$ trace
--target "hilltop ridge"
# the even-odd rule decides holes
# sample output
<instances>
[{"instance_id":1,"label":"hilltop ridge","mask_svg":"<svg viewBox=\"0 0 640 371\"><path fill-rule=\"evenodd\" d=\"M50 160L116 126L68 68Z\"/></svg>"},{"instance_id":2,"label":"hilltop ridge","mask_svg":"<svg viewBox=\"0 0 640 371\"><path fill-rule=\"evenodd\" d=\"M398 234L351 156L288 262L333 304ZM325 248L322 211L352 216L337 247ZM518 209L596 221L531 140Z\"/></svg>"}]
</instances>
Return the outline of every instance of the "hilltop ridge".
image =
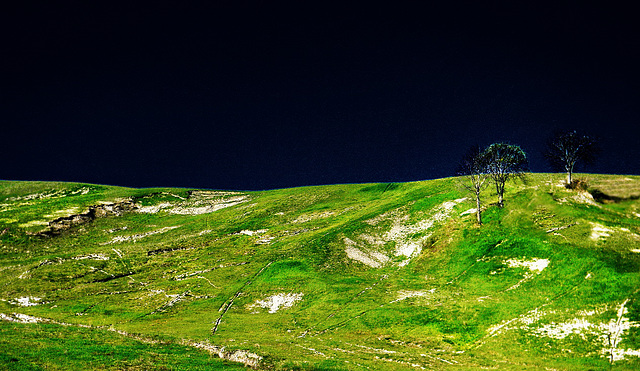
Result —
<instances>
[{"instance_id":1,"label":"hilltop ridge","mask_svg":"<svg viewBox=\"0 0 640 371\"><path fill-rule=\"evenodd\" d=\"M138 189L87 184L0 181L0 359L11 369L65 368L88 369L158 368L157 353L167 369L203 369L213 367L248 367L282 369L553 369L640 368L640 176L577 174L590 184L587 190L569 190L562 185L563 174L529 174L528 181L507 184L504 209L492 204L496 196L487 196L483 227L474 224L473 203L456 177L409 183L331 185L245 192L166 188Z\"/></svg>"}]
</instances>

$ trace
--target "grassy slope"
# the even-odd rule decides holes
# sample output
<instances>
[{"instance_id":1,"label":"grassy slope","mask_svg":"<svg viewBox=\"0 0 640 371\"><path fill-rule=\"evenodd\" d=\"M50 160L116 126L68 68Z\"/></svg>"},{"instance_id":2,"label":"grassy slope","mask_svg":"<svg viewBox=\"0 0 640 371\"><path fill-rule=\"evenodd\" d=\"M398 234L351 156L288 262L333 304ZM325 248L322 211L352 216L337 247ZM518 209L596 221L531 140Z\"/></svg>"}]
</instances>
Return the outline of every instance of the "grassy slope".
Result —
<instances>
[{"instance_id":1,"label":"grassy slope","mask_svg":"<svg viewBox=\"0 0 640 371\"><path fill-rule=\"evenodd\" d=\"M640 177L589 175L590 183L619 202L596 204L587 197L557 186L563 176L533 173L528 184L508 184L505 209L487 208L483 228L475 227L473 215L461 215L472 203L448 203L466 196L453 178L402 184L339 185L229 194L188 192L184 189L136 189L63 183L0 182L0 314L23 313L56 322L32 324L1 322L0 360L4 363L66 369L100 368L147 368L160 353L164 368L184 369L223 364L200 351L183 345L183 339L254 352L264 357L263 367L288 368L436 368L589 369L609 367L611 352L616 355L613 369L638 369L640 357L619 352L640 349L640 335L634 321L640 320L640 255L632 250L640 248L640 201L628 197L639 194ZM119 216L100 218L49 239L33 235L54 218L80 212L102 201L114 201L132 196L140 206L158 206L159 212L132 212ZM255 304L275 295L303 295L290 307L271 313ZM381 266L375 269L347 256L349 245L367 259ZM217 205L230 206L198 215L175 214L170 211L192 212ZM410 258L393 254L402 246L422 250ZM22 306L16 299L25 297L40 298L39 305ZM71 347L78 355L72 357L49 357ZM106 327L137 335L137 339L105 331ZM524 262L545 263L537 270L527 268ZM93 327L62 326L54 323L89 325ZM139 342L153 337L162 343ZM111 362L104 352L118 354Z\"/></svg>"}]
</instances>

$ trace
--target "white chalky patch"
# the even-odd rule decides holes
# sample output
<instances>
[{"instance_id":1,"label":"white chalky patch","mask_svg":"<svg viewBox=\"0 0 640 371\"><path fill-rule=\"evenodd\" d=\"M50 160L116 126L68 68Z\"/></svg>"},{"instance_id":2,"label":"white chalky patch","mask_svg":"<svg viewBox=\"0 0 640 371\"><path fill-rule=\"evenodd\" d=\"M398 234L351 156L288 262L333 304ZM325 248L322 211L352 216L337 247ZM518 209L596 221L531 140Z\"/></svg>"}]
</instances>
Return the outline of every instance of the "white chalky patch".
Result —
<instances>
[{"instance_id":1,"label":"white chalky patch","mask_svg":"<svg viewBox=\"0 0 640 371\"><path fill-rule=\"evenodd\" d=\"M578 336L584 340L588 340L594 336L601 342L602 346L600 353L602 357L611 357L613 361L619 361L625 359L625 356L636 356L640 357L640 350L628 349L618 349L617 347L622 339L623 335L632 327L640 327L637 322L631 321L623 315L627 313L626 302L619 307L617 319L612 319L607 323L601 323L595 324L584 318L575 318L565 322L547 324L532 331L533 335L558 339L563 339L569 336L574 335ZM597 313L597 311L583 311L582 315L588 316Z\"/></svg>"},{"instance_id":2,"label":"white chalky patch","mask_svg":"<svg viewBox=\"0 0 640 371\"><path fill-rule=\"evenodd\" d=\"M506 290L507 291L513 290L519 287L523 283L533 278L534 274L539 274L549 265L549 259L544 259L534 258L530 261L514 259L508 259L503 262L511 268L525 268L529 270L520 281Z\"/></svg>"},{"instance_id":3,"label":"white chalky patch","mask_svg":"<svg viewBox=\"0 0 640 371\"><path fill-rule=\"evenodd\" d=\"M87 187L83 187L74 191L70 192L71 195L85 195L89 193L90 191L91 190Z\"/></svg>"},{"instance_id":4,"label":"white chalky patch","mask_svg":"<svg viewBox=\"0 0 640 371\"><path fill-rule=\"evenodd\" d=\"M11 197L6 200L10 201L33 200L40 199L56 197L61 197L65 194L63 194L64 190L59 190L55 191L51 191L33 194L31 194L23 196Z\"/></svg>"},{"instance_id":5,"label":"white chalky patch","mask_svg":"<svg viewBox=\"0 0 640 371\"><path fill-rule=\"evenodd\" d=\"M266 237L261 238L256 241L256 244L267 244L272 243L270 242L276 238L274 237L268 236L264 236Z\"/></svg>"},{"instance_id":6,"label":"white chalky patch","mask_svg":"<svg viewBox=\"0 0 640 371\"><path fill-rule=\"evenodd\" d=\"M447 219L456 205L466 200L466 198L462 198L451 201L447 201L434 208L435 212L429 218L421 220L413 224L408 224L409 215L403 214L400 208L392 210L366 221L370 225L377 225L384 220L392 220L392 225L382 236L360 235L359 238L374 248L380 248L388 242L396 242L394 256L407 258L396 264L401 267L410 263L412 259L420 255L424 241L432 235L428 231L437 223ZM374 268L379 268L385 265L390 259L387 255L379 251L367 248L361 244L348 238L344 238L346 252L348 257Z\"/></svg>"},{"instance_id":7,"label":"white chalky patch","mask_svg":"<svg viewBox=\"0 0 640 371\"><path fill-rule=\"evenodd\" d=\"M592 225L592 230L590 238L595 241L596 241L603 237L609 237L611 232L613 232L614 231L598 223L591 223Z\"/></svg>"},{"instance_id":8,"label":"white chalky patch","mask_svg":"<svg viewBox=\"0 0 640 371\"><path fill-rule=\"evenodd\" d=\"M28 296L26 297L22 297L9 301L10 304L26 307L39 305L42 299L43 298L35 297Z\"/></svg>"},{"instance_id":9,"label":"white chalky patch","mask_svg":"<svg viewBox=\"0 0 640 371\"><path fill-rule=\"evenodd\" d=\"M355 242L348 238L344 238L346 246L345 251L348 258L358 261L368 266L375 268L380 268L389 261L389 257L382 253L377 251L372 251L366 252L361 250L357 247Z\"/></svg>"},{"instance_id":10,"label":"white chalky patch","mask_svg":"<svg viewBox=\"0 0 640 371\"><path fill-rule=\"evenodd\" d=\"M591 322L583 318L575 318L567 322L547 324L533 331L534 335L541 336L557 339L563 339L573 334L579 335L583 335L584 332L594 326Z\"/></svg>"},{"instance_id":11,"label":"white chalky patch","mask_svg":"<svg viewBox=\"0 0 640 371\"><path fill-rule=\"evenodd\" d=\"M436 222L441 222L447 219L455 206L460 203L466 200L466 197L452 201L446 201L436 208L436 211L431 218L421 220L414 224L410 225L404 224L408 218L407 216L396 218L392 227L387 231L383 237L383 241L392 241L396 242L395 256L404 256L408 258L397 264L401 267L407 265L414 258L420 255L422 251L422 241L430 237L430 234L417 239L413 238L412 235L426 232L433 227Z\"/></svg>"},{"instance_id":12,"label":"white chalky patch","mask_svg":"<svg viewBox=\"0 0 640 371\"><path fill-rule=\"evenodd\" d=\"M211 205L198 207L177 207L169 210L172 214L187 215L199 215L214 212L226 208L237 205L245 201L244 198L247 198L242 196L242 200Z\"/></svg>"},{"instance_id":13,"label":"white chalky patch","mask_svg":"<svg viewBox=\"0 0 640 371\"><path fill-rule=\"evenodd\" d=\"M182 215L199 215L213 212L222 209L240 204L248 200L248 196L244 195L238 195L232 192L194 192L196 201L190 201L178 196L174 195L184 200L176 205L171 203L166 202L155 205L147 206L138 206L137 212L144 213L156 213L160 211L164 211L175 214ZM229 197L231 194L236 196Z\"/></svg>"},{"instance_id":14,"label":"white chalky patch","mask_svg":"<svg viewBox=\"0 0 640 371\"><path fill-rule=\"evenodd\" d=\"M325 212L306 214L302 215L291 222L296 224L303 223L314 220L318 219L327 218L335 215L335 211L323 211Z\"/></svg>"},{"instance_id":15,"label":"white chalky patch","mask_svg":"<svg viewBox=\"0 0 640 371\"><path fill-rule=\"evenodd\" d=\"M470 214L474 214L478 211L477 210L476 208L471 208L473 209L469 209L461 213L460 216L462 216Z\"/></svg>"},{"instance_id":16,"label":"white chalky patch","mask_svg":"<svg viewBox=\"0 0 640 371\"><path fill-rule=\"evenodd\" d=\"M3 313L0 313L0 319L11 322L15 322L27 324L28 323L37 323L41 321L41 319L39 318L23 314L18 313L14 313L10 315L7 315Z\"/></svg>"},{"instance_id":17,"label":"white chalky patch","mask_svg":"<svg viewBox=\"0 0 640 371\"><path fill-rule=\"evenodd\" d=\"M348 343L346 343L346 344L360 348L366 350L370 352L382 354L394 354L398 352L394 351L379 348L375 348L358 344Z\"/></svg>"},{"instance_id":18,"label":"white chalky patch","mask_svg":"<svg viewBox=\"0 0 640 371\"><path fill-rule=\"evenodd\" d=\"M421 246L419 243L415 242L408 242L410 243L401 244L397 245L396 248L395 252L395 256L403 256L410 257L415 254L416 255L420 253L421 251Z\"/></svg>"},{"instance_id":19,"label":"white chalky patch","mask_svg":"<svg viewBox=\"0 0 640 371\"><path fill-rule=\"evenodd\" d=\"M113 240L100 244L103 245L126 242L130 241L133 242L152 235L164 233L170 230L175 229L180 227L178 226L173 226L171 227L165 227L154 231L146 232L146 233L127 236L117 236L112 239Z\"/></svg>"},{"instance_id":20,"label":"white chalky patch","mask_svg":"<svg viewBox=\"0 0 640 371\"><path fill-rule=\"evenodd\" d=\"M581 203L599 207L601 207L594 199L592 195L588 192L579 192L579 193L573 196L572 199L579 203Z\"/></svg>"},{"instance_id":21,"label":"white chalky patch","mask_svg":"<svg viewBox=\"0 0 640 371\"><path fill-rule=\"evenodd\" d=\"M594 309L592 310L580 310L576 311L576 315L584 317L592 316L597 314L601 314L602 312L602 310Z\"/></svg>"},{"instance_id":22,"label":"white chalky patch","mask_svg":"<svg viewBox=\"0 0 640 371\"><path fill-rule=\"evenodd\" d=\"M136 210L137 212L142 213L157 213L162 210L172 206L172 204L167 202L163 203L161 203L156 205L144 206L139 206Z\"/></svg>"},{"instance_id":23,"label":"white chalky patch","mask_svg":"<svg viewBox=\"0 0 640 371\"><path fill-rule=\"evenodd\" d=\"M503 332L508 330L519 329L528 329L528 326L539 321L542 317L555 312L551 311L547 312L543 311L539 308L535 308L520 316L512 319L503 321L499 324L492 326L487 329L488 336L495 336Z\"/></svg>"},{"instance_id":24,"label":"white chalky patch","mask_svg":"<svg viewBox=\"0 0 640 371\"><path fill-rule=\"evenodd\" d=\"M73 257L72 259L75 260L84 260L88 259L93 260L100 260L104 261L109 260L109 257L103 254L89 254L89 255Z\"/></svg>"},{"instance_id":25,"label":"white chalky patch","mask_svg":"<svg viewBox=\"0 0 640 371\"><path fill-rule=\"evenodd\" d=\"M625 332L626 332L632 327L640 327L639 322L631 321L627 317L623 316L629 312L626 305L630 299L626 299L620 306L617 312L617 318L612 320L605 326L600 325L601 339L603 344L603 348L600 354L604 357L609 356L615 361L623 360L626 355L635 355L639 354L637 350L628 349L629 353L625 350L617 348L620 343Z\"/></svg>"},{"instance_id":26,"label":"white chalky patch","mask_svg":"<svg viewBox=\"0 0 640 371\"><path fill-rule=\"evenodd\" d=\"M458 204L467 200L466 196L465 198L455 199L457 200L445 202L442 205L443 212L447 213L447 214L451 212L454 207Z\"/></svg>"},{"instance_id":27,"label":"white chalky patch","mask_svg":"<svg viewBox=\"0 0 640 371\"><path fill-rule=\"evenodd\" d=\"M537 326L536 325L544 316L555 313L554 311L544 312L537 308L523 315L491 327L487 331L489 336L495 336L507 330L523 330L534 336L551 338L561 340L571 336L575 336L585 341L593 342L602 347L599 352L602 357L609 358L613 361L625 360L625 356L633 356L640 357L640 350L618 348L625 334L633 327L640 327L640 322L631 321L624 315L628 313L626 305L630 300L625 300L618 308L616 316L607 322L597 322L587 318L605 313L608 309L607 305L589 310L582 310L576 311L577 317L559 323L553 322Z\"/></svg>"},{"instance_id":28,"label":"white chalky patch","mask_svg":"<svg viewBox=\"0 0 640 371\"><path fill-rule=\"evenodd\" d=\"M640 357L640 350L628 349L617 349L610 350L605 347L601 351L601 357L610 357L612 354L613 361L617 361L624 360L626 356L631 356Z\"/></svg>"},{"instance_id":29,"label":"white chalky patch","mask_svg":"<svg viewBox=\"0 0 640 371\"><path fill-rule=\"evenodd\" d=\"M540 273L548 266L550 260L546 259L533 258L533 260L529 261L524 260L512 259L505 260L504 263L508 265L511 269L512 268L520 267L528 269L533 272Z\"/></svg>"},{"instance_id":30,"label":"white chalky patch","mask_svg":"<svg viewBox=\"0 0 640 371\"><path fill-rule=\"evenodd\" d=\"M423 297L432 294L436 291L435 287L434 289L426 290L413 291L409 290L402 290L398 291L397 296L397 298L390 303L392 303L404 300L410 298L419 297Z\"/></svg>"},{"instance_id":31,"label":"white chalky patch","mask_svg":"<svg viewBox=\"0 0 640 371\"><path fill-rule=\"evenodd\" d=\"M250 230L243 230L237 233L237 234L241 234L249 236L258 235L259 235L264 233L268 231L265 229L262 229L254 231Z\"/></svg>"},{"instance_id":32,"label":"white chalky patch","mask_svg":"<svg viewBox=\"0 0 640 371\"><path fill-rule=\"evenodd\" d=\"M345 252L349 258L360 262L371 267L377 268L381 267L389 261L389 257L382 253L377 251L363 251L356 247L356 242L355 242L348 238L344 239L346 245Z\"/></svg>"},{"instance_id":33,"label":"white chalky patch","mask_svg":"<svg viewBox=\"0 0 640 371\"><path fill-rule=\"evenodd\" d=\"M252 305L248 307L252 308L258 306L267 309L269 309L269 313L275 313L281 308L288 308L294 305L298 301L302 300L303 294L301 293L290 294L281 293L283 294L278 294L268 297L264 300L258 300Z\"/></svg>"}]
</instances>

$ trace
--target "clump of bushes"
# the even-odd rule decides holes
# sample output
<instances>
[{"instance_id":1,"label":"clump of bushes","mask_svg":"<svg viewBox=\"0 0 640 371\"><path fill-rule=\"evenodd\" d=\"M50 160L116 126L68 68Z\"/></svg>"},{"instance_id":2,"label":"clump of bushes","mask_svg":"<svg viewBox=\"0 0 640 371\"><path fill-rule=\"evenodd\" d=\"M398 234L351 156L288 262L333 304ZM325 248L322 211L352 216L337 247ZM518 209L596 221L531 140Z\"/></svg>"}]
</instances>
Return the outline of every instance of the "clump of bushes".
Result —
<instances>
[{"instance_id":1,"label":"clump of bushes","mask_svg":"<svg viewBox=\"0 0 640 371\"><path fill-rule=\"evenodd\" d=\"M572 182L565 184L566 188L574 190L585 191L589 188L588 178L576 178L571 181Z\"/></svg>"}]
</instances>

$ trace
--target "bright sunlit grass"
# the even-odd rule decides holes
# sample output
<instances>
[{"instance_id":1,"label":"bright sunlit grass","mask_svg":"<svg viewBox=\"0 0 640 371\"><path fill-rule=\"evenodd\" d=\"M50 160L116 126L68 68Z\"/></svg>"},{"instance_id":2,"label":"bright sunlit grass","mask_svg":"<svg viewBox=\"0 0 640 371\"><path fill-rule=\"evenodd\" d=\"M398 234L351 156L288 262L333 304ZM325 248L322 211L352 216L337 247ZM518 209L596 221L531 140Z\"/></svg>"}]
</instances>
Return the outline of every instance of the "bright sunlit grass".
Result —
<instances>
[{"instance_id":1,"label":"bright sunlit grass","mask_svg":"<svg viewBox=\"0 0 640 371\"><path fill-rule=\"evenodd\" d=\"M489 205L483 214L484 226L477 227L473 214L463 213L473 206L455 178L412 183L320 186L257 192L191 192L187 189L136 189L65 183L0 182L0 313L4 314L0 356L9 369L49 368L70 369L196 369L221 366L222 362L184 342L207 342L231 352L239 349L262 357L261 366L279 369L425 369L494 367L510 369L596 369L600 368L631 369L639 365L638 306L640 274L640 204L634 193L640 184L638 176L586 175L591 188L618 199L599 203L588 194L563 188L561 175L531 174L527 183L508 183L504 209ZM38 233L48 227L34 221L50 222L67 210L83 211L100 203L135 202L139 210L100 217L50 237ZM19 313L41 319L39 324L10 322ZM487 206L496 196L486 192ZM161 343L148 343L143 339L160 339Z\"/></svg>"}]
</instances>

